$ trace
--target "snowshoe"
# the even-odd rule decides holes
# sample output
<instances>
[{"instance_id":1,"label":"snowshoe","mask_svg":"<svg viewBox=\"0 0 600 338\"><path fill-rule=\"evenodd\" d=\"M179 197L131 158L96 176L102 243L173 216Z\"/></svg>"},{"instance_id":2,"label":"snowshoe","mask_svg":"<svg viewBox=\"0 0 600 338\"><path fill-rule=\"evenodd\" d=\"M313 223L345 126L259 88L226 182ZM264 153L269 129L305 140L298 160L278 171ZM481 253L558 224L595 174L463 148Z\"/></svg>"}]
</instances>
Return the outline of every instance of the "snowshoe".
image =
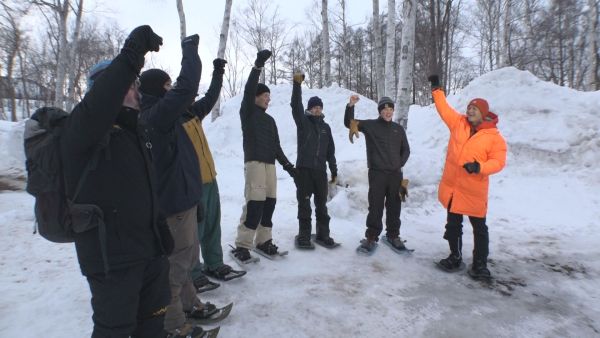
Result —
<instances>
[{"instance_id":1,"label":"snowshoe","mask_svg":"<svg viewBox=\"0 0 600 338\"><path fill-rule=\"evenodd\" d=\"M184 326L170 333L167 333L166 337L169 338L217 338L220 327L208 330L205 330L201 327L197 325L189 323L186 323Z\"/></svg>"},{"instance_id":2,"label":"snowshoe","mask_svg":"<svg viewBox=\"0 0 600 338\"><path fill-rule=\"evenodd\" d=\"M247 271L241 270L240 271L234 270L230 265L224 264L219 267L213 270L209 269L205 269L204 272L207 275L222 281L228 281L234 279L239 278L245 275Z\"/></svg>"},{"instance_id":3,"label":"snowshoe","mask_svg":"<svg viewBox=\"0 0 600 338\"><path fill-rule=\"evenodd\" d=\"M214 305L209 303L205 303L210 305L215 308L211 309L212 314L208 315L200 314L197 316L192 316L188 313L187 317L190 321L196 324L202 325L206 325L215 323L220 321L226 318L230 313L233 306L233 302L223 307L219 308L214 307Z\"/></svg>"},{"instance_id":4,"label":"snowshoe","mask_svg":"<svg viewBox=\"0 0 600 338\"><path fill-rule=\"evenodd\" d=\"M358 246L356 250L358 254L369 256L371 256L376 250L378 246L377 242L373 240L370 241L366 239L362 239L359 246Z\"/></svg>"},{"instance_id":5,"label":"snowshoe","mask_svg":"<svg viewBox=\"0 0 600 338\"><path fill-rule=\"evenodd\" d=\"M274 244L273 243L271 238L270 240L258 245L254 248L254 251L263 256L269 259L273 260L277 258L278 257L282 257L288 254L288 251L281 251L283 252L278 251L278 247Z\"/></svg>"},{"instance_id":6,"label":"snowshoe","mask_svg":"<svg viewBox=\"0 0 600 338\"><path fill-rule=\"evenodd\" d=\"M250 253L248 249L239 247L240 248L233 248L233 246L231 252L230 250L230 255L232 259L236 261L240 266L243 266L250 263L255 263L260 261L259 257L254 257L250 255Z\"/></svg>"},{"instance_id":7,"label":"snowshoe","mask_svg":"<svg viewBox=\"0 0 600 338\"><path fill-rule=\"evenodd\" d=\"M193 280L193 284L196 289L197 294L198 293L202 293L208 291L213 290L219 287L220 285L219 283L213 282L208 279L205 275L203 275Z\"/></svg>"},{"instance_id":8,"label":"snowshoe","mask_svg":"<svg viewBox=\"0 0 600 338\"><path fill-rule=\"evenodd\" d=\"M334 239L328 236L327 238L323 238L317 237L317 235L312 233L311 238L315 243L320 245L326 248L331 249L335 248L341 245L340 243L334 241Z\"/></svg>"},{"instance_id":9,"label":"snowshoe","mask_svg":"<svg viewBox=\"0 0 600 338\"><path fill-rule=\"evenodd\" d=\"M383 236L382 239L383 243L390 247L393 251L399 254L403 254L410 253L414 252L414 249L408 249L404 244L405 241L398 237L391 239L390 240L387 236Z\"/></svg>"},{"instance_id":10,"label":"snowshoe","mask_svg":"<svg viewBox=\"0 0 600 338\"><path fill-rule=\"evenodd\" d=\"M298 234L296 237L295 235L295 246L297 249L306 250L313 250L316 248L315 247L311 240L304 237L300 237Z\"/></svg>"},{"instance_id":11,"label":"snowshoe","mask_svg":"<svg viewBox=\"0 0 600 338\"><path fill-rule=\"evenodd\" d=\"M465 268L465 264L463 263L462 258L451 253L447 258L443 259L442 259L438 262L433 262L435 263L437 267L446 272L450 273L460 271L464 269Z\"/></svg>"}]
</instances>

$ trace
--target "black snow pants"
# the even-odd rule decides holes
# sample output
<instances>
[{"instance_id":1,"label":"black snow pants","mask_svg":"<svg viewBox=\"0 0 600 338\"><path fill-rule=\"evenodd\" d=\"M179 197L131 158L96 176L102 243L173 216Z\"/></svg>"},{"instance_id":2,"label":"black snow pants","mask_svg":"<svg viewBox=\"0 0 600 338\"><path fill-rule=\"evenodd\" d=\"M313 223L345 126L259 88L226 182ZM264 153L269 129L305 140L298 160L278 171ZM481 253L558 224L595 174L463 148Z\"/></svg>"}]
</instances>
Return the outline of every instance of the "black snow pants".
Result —
<instances>
[{"instance_id":1,"label":"black snow pants","mask_svg":"<svg viewBox=\"0 0 600 338\"><path fill-rule=\"evenodd\" d=\"M473 229L474 239L473 261L479 260L485 262L487 262L489 251L489 235L485 217L481 218L480 217L468 216ZM463 215L450 212L450 209L452 201L450 201L448 208L446 230L444 234L444 239L448 240L451 253L462 258L462 227Z\"/></svg>"},{"instance_id":2,"label":"black snow pants","mask_svg":"<svg viewBox=\"0 0 600 338\"><path fill-rule=\"evenodd\" d=\"M294 180L297 187L297 191L299 230L299 237L310 237L312 227L311 218L312 211L311 206L311 196L314 195L314 199L316 219L316 233L319 238L328 238L330 233L329 224L330 219L326 205L328 192L327 171L300 167Z\"/></svg>"},{"instance_id":3,"label":"black snow pants","mask_svg":"<svg viewBox=\"0 0 600 338\"><path fill-rule=\"evenodd\" d=\"M400 185L403 177L402 172L388 171L369 169L368 175L369 183L368 201L369 205L366 223L367 229L364 235L368 238L377 241L382 231L383 225L382 219L384 205L386 209L386 236L391 239L399 236L400 226L401 200L399 194Z\"/></svg>"}]
</instances>

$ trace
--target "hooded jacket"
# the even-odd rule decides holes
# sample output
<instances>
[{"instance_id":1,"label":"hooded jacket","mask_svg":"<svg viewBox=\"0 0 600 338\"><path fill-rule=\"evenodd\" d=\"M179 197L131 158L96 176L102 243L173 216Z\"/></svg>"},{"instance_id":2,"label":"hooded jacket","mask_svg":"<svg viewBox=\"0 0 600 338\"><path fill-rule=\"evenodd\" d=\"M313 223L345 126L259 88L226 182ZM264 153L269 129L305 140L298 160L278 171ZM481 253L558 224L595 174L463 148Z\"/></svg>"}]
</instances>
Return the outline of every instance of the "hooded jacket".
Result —
<instances>
[{"instance_id":1,"label":"hooded jacket","mask_svg":"<svg viewBox=\"0 0 600 338\"><path fill-rule=\"evenodd\" d=\"M326 162L328 162L330 171L332 176L337 176L337 167L335 155L335 147L330 126L325 122L323 116L314 116L309 113L304 111L304 107L302 101L302 92L300 84L294 82L293 87L291 101L292 114L297 128L297 155L296 168L308 168L326 171Z\"/></svg>"},{"instance_id":2,"label":"hooded jacket","mask_svg":"<svg viewBox=\"0 0 600 338\"><path fill-rule=\"evenodd\" d=\"M388 122L380 117L376 119L364 120L358 120L358 129L365 135L367 152L367 163L369 169L379 170L391 172L401 172L402 168L408 160L410 153L409 145L406 134L402 126L392 121ZM349 128L351 119L354 119L354 106L347 106L345 111L344 122L345 126Z\"/></svg>"},{"instance_id":3,"label":"hooded jacket","mask_svg":"<svg viewBox=\"0 0 600 338\"><path fill-rule=\"evenodd\" d=\"M448 104L444 92L440 89L435 89L432 93L435 106L440 116L449 129L450 135L442 178L439 185L438 196L439 201L447 208L451 200L452 202L449 212L478 217L484 217L487 213L489 176L502 170L505 166L507 147L505 140L497 129L498 118L495 113L489 112L482 124L473 130L465 115L460 114ZM478 161L481 168L479 174L469 174L463 167L464 163Z\"/></svg>"},{"instance_id":4,"label":"hooded jacket","mask_svg":"<svg viewBox=\"0 0 600 338\"><path fill-rule=\"evenodd\" d=\"M189 209L198 204L201 198L201 178L199 162L195 154L194 147L183 125L188 107L193 102L198 90L201 72L201 63L198 54L198 44L187 43L182 46L182 66L175 87L168 91L162 98L144 94L142 98L142 119L148 127L153 146L152 152L158 177L158 193L162 212L167 217Z\"/></svg>"},{"instance_id":5,"label":"hooded jacket","mask_svg":"<svg viewBox=\"0 0 600 338\"><path fill-rule=\"evenodd\" d=\"M280 143L277 126L273 117L266 113L266 110L256 105L255 100L258 81L261 69L253 67L251 71L244 90L244 94L240 110L240 115L243 138L244 162L255 161L272 164L277 160L282 166L290 162L283 152Z\"/></svg>"}]
</instances>

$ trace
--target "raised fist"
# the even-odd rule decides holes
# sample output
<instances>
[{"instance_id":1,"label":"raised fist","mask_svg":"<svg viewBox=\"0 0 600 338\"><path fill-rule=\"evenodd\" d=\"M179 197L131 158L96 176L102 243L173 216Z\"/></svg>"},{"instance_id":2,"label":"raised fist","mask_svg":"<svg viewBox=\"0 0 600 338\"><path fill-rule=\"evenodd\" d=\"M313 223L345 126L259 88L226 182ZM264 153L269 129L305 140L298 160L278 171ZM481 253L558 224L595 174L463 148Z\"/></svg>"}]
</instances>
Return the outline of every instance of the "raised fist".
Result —
<instances>
[{"instance_id":1,"label":"raised fist","mask_svg":"<svg viewBox=\"0 0 600 338\"><path fill-rule=\"evenodd\" d=\"M163 42L162 38L153 32L150 26L144 25L136 28L130 33L124 44L124 49L129 49L143 56L150 51L158 51Z\"/></svg>"},{"instance_id":2,"label":"raised fist","mask_svg":"<svg viewBox=\"0 0 600 338\"><path fill-rule=\"evenodd\" d=\"M352 107L353 106L358 102L360 98L359 97L359 96L355 94L351 96L349 101L348 106Z\"/></svg>"},{"instance_id":3,"label":"raised fist","mask_svg":"<svg viewBox=\"0 0 600 338\"><path fill-rule=\"evenodd\" d=\"M183 39L181 43L182 45L183 46L187 44L192 44L190 45L198 46L199 42L199 36L198 34L194 34Z\"/></svg>"},{"instance_id":4,"label":"raised fist","mask_svg":"<svg viewBox=\"0 0 600 338\"><path fill-rule=\"evenodd\" d=\"M225 59L217 58L213 60L213 62L214 70L219 74L224 74L225 70L224 69L227 62Z\"/></svg>"},{"instance_id":5,"label":"raised fist","mask_svg":"<svg viewBox=\"0 0 600 338\"><path fill-rule=\"evenodd\" d=\"M257 68L261 68L264 67L266 61L271 57L272 53L270 50L268 50L264 49L266 50L262 50L257 53L257 57L255 61L255 65Z\"/></svg>"},{"instance_id":6,"label":"raised fist","mask_svg":"<svg viewBox=\"0 0 600 338\"><path fill-rule=\"evenodd\" d=\"M429 81L431 85L432 90L433 89L439 88L441 87L440 85L439 76L435 74L434 75L430 75L428 78Z\"/></svg>"},{"instance_id":7,"label":"raised fist","mask_svg":"<svg viewBox=\"0 0 600 338\"><path fill-rule=\"evenodd\" d=\"M293 75L293 81L299 84L300 84L304 81L305 77L305 74L300 71L296 71Z\"/></svg>"}]
</instances>

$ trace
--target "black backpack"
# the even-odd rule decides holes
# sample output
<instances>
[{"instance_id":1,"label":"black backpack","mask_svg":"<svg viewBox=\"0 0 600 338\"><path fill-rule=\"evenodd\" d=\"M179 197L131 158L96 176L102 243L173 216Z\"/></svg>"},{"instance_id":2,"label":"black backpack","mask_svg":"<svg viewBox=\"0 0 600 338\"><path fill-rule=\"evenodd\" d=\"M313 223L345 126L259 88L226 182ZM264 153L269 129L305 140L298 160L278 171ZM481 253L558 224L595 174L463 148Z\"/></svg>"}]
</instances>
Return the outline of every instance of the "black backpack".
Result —
<instances>
[{"instance_id":1,"label":"black backpack","mask_svg":"<svg viewBox=\"0 0 600 338\"><path fill-rule=\"evenodd\" d=\"M102 210L96 205L74 203L86 178L91 171L95 169L101 149L106 146L107 142L99 145L86 166L77 185L74 195L71 199L67 193L60 148L60 137L69 114L62 109L51 107L44 107L38 109L25 124L24 142L26 161L27 178L26 191L35 197L35 205L34 209L38 232L47 240L58 243L74 242L75 234L89 230L99 226L103 218Z\"/></svg>"}]
</instances>

